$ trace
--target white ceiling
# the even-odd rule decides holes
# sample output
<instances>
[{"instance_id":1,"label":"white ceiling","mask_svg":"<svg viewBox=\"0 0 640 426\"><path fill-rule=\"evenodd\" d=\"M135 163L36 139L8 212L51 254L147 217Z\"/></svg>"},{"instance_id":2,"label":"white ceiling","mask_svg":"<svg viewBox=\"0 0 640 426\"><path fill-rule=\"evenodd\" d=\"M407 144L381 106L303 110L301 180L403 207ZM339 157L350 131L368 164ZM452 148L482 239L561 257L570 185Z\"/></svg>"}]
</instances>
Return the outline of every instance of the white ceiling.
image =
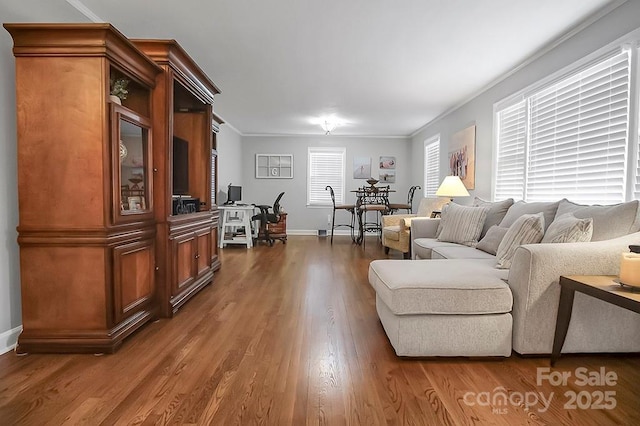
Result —
<instances>
[{"instance_id":1,"label":"white ceiling","mask_svg":"<svg viewBox=\"0 0 640 426\"><path fill-rule=\"evenodd\" d=\"M603 7L616 1L604 0L273 0L268 1L252 0L54 0L63 8L86 9L85 14L111 23L127 36L134 38L175 38L204 70L222 91L216 98L215 111L243 134L322 134L322 129L310 121L322 115L334 114L348 122L332 133L339 135L408 136L439 115L466 100ZM28 0L32 3L51 3L46 0Z\"/></svg>"}]
</instances>

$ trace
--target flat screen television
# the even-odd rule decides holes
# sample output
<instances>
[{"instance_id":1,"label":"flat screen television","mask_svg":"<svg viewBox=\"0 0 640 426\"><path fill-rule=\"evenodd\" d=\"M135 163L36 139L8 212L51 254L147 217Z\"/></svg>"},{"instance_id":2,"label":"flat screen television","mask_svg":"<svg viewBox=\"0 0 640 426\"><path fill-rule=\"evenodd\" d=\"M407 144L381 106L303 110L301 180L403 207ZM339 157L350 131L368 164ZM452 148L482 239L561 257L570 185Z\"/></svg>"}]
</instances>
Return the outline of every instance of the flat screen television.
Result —
<instances>
[{"instance_id":1,"label":"flat screen television","mask_svg":"<svg viewBox=\"0 0 640 426\"><path fill-rule=\"evenodd\" d=\"M239 186L228 185L227 203L229 204L237 202L242 200L242 188L243 187Z\"/></svg>"},{"instance_id":2,"label":"flat screen television","mask_svg":"<svg viewBox=\"0 0 640 426\"><path fill-rule=\"evenodd\" d=\"M173 195L189 195L189 142L183 139L173 136Z\"/></svg>"}]
</instances>

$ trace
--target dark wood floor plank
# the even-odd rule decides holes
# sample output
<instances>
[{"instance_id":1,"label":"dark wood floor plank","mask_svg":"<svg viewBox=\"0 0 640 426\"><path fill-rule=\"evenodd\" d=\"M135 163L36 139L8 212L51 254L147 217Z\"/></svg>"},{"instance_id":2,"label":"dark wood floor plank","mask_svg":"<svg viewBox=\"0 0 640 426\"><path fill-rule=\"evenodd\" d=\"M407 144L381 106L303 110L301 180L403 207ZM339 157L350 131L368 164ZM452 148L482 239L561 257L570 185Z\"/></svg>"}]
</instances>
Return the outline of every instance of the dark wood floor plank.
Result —
<instances>
[{"instance_id":1,"label":"dark wood floor plank","mask_svg":"<svg viewBox=\"0 0 640 426\"><path fill-rule=\"evenodd\" d=\"M579 366L593 372L603 367L616 373L619 379L614 387L577 386L574 380L560 386L536 382L537 370L548 366L548 358L468 359L464 358L405 359L395 356L375 311L375 294L366 278L370 260L387 257L375 237L369 237L365 248L353 245L348 237L336 237L332 247L327 239L290 236L287 244L261 245L250 250L234 246L221 251L223 265L212 284L191 300L173 318L151 323L126 340L119 351L112 355L28 355L21 358L10 352L0 357L0 425L151 424L211 425L255 424L278 425L322 424L335 425L420 425L551 424L584 425L635 424L640 417L640 407L637 403L640 379L638 356L562 356L553 371L574 373ZM506 407L494 404L468 404L465 394L495 393L503 389L507 395L530 392L557 395L546 413L520 403ZM566 410L564 392L615 390L615 410ZM400 255L391 251L390 257L400 259Z\"/></svg>"}]
</instances>

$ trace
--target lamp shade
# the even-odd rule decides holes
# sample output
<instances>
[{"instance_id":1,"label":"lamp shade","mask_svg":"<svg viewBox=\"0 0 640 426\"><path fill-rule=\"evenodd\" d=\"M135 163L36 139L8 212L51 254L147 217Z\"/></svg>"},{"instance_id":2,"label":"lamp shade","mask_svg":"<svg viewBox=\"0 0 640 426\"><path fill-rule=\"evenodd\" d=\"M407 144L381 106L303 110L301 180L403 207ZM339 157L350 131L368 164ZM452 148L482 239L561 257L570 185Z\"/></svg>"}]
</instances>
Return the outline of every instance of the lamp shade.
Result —
<instances>
[{"instance_id":1,"label":"lamp shade","mask_svg":"<svg viewBox=\"0 0 640 426\"><path fill-rule=\"evenodd\" d=\"M446 176L436 192L436 196L440 196L452 198L453 197L459 197L470 196L470 195L459 176Z\"/></svg>"}]
</instances>

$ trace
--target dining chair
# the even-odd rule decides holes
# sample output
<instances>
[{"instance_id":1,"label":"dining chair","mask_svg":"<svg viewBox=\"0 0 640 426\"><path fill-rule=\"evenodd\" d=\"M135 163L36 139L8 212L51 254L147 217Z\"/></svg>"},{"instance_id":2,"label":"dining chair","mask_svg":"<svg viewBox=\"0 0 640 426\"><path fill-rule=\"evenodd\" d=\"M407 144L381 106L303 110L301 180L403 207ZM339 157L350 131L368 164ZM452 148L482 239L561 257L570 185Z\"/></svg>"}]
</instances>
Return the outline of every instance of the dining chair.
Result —
<instances>
[{"instance_id":1,"label":"dining chair","mask_svg":"<svg viewBox=\"0 0 640 426\"><path fill-rule=\"evenodd\" d=\"M406 209L408 214L411 214L413 209L413 203L414 195L415 191L421 189L421 186L415 185L410 187L407 197L407 203L389 203L390 214L393 214L399 210Z\"/></svg>"},{"instance_id":2,"label":"dining chair","mask_svg":"<svg viewBox=\"0 0 640 426\"><path fill-rule=\"evenodd\" d=\"M355 205L344 204L336 205L334 189L331 186L327 185L324 190L329 190L332 202L332 209L331 232L331 244L333 244L334 229L338 227L349 227L351 230L351 234L352 240L355 240L354 234L355 226ZM336 224L335 221L336 211L348 211L351 215L351 220L349 224Z\"/></svg>"},{"instance_id":3,"label":"dining chair","mask_svg":"<svg viewBox=\"0 0 640 426\"><path fill-rule=\"evenodd\" d=\"M381 216L389 213L389 206L388 195L390 190L390 186L382 187L374 187L372 186L359 188L357 205L358 213L358 219L360 231L360 241L365 245L367 232L376 232L381 238ZM367 221L367 212L376 212L375 221Z\"/></svg>"}]
</instances>

